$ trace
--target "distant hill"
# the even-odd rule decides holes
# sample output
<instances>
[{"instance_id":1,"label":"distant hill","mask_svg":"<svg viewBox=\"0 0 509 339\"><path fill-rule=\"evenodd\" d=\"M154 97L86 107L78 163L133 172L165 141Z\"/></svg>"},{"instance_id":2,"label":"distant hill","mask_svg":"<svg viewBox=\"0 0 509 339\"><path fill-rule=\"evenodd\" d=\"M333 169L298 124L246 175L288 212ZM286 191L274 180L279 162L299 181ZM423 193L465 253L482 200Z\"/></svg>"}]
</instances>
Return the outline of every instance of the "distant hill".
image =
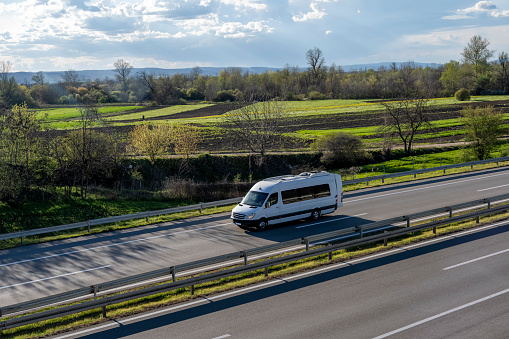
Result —
<instances>
[{"instance_id":1,"label":"distant hill","mask_svg":"<svg viewBox=\"0 0 509 339\"><path fill-rule=\"evenodd\" d=\"M152 68L132 68L131 75L144 71L149 74L162 75L189 74L193 71L193 68L172 69ZM86 81L90 81L98 79L114 78L116 73L112 70L89 70L77 71L80 80ZM390 68L393 63L391 62L383 63L351 65L341 66L345 72L350 72L368 69L372 69L377 70L381 67ZM37 72L12 72L11 74L15 79L18 84L29 84L33 83L32 78ZM56 83L61 82L65 71L53 71L51 72L43 72L48 83ZM284 68L256 67L240 67L243 73L247 72L249 73L258 74L270 71L282 70ZM221 70L228 67L200 67L202 75L209 75L218 76ZM424 67L428 66L434 68L439 67L441 64L429 63L412 63L417 67ZM402 65L407 63L395 62L398 68ZM306 68L300 68L303 70Z\"/></svg>"}]
</instances>

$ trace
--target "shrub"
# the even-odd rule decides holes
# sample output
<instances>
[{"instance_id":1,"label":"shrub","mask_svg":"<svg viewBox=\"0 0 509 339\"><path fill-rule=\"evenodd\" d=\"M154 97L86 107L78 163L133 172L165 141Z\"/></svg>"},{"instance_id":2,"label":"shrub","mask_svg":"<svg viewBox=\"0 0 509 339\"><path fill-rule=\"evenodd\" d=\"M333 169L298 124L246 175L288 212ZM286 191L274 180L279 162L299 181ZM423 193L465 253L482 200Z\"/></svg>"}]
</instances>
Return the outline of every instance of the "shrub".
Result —
<instances>
[{"instance_id":1,"label":"shrub","mask_svg":"<svg viewBox=\"0 0 509 339\"><path fill-rule=\"evenodd\" d=\"M469 101L471 97L470 94L469 90L465 89L466 88L462 88L455 92L455 98L459 101Z\"/></svg>"},{"instance_id":2,"label":"shrub","mask_svg":"<svg viewBox=\"0 0 509 339\"><path fill-rule=\"evenodd\" d=\"M322 100L326 99L326 96L323 94L317 91L312 91L308 93L308 98L311 100Z\"/></svg>"},{"instance_id":3,"label":"shrub","mask_svg":"<svg viewBox=\"0 0 509 339\"><path fill-rule=\"evenodd\" d=\"M310 147L322 152L321 162L328 168L333 168L348 167L354 165L359 162L362 162L367 156L364 150L362 140L360 137L349 133L340 132L335 134L327 134L316 140Z\"/></svg>"}]
</instances>

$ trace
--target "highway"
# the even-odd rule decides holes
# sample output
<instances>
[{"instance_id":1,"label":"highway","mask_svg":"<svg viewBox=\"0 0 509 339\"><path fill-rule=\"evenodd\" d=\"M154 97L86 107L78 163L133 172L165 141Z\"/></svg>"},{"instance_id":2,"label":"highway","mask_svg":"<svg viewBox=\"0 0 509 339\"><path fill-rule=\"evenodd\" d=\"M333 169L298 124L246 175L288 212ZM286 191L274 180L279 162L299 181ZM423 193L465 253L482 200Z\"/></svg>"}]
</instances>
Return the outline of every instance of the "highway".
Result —
<instances>
[{"instance_id":1,"label":"highway","mask_svg":"<svg viewBox=\"0 0 509 339\"><path fill-rule=\"evenodd\" d=\"M141 338L145 339L168 338L218 339L227 338L414 338L507 338L509 327L507 317L509 310L509 220L492 226L436 239L360 259L335 264L317 270L267 282L257 286L206 298L200 298L188 303L100 325L96 327L60 336L56 338Z\"/></svg>"},{"instance_id":2,"label":"highway","mask_svg":"<svg viewBox=\"0 0 509 339\"><path fill-rule=\"evenodd\" d=\"M303 222L287 224L262 232L247 232L233 225L227 213L100 234L0 251L0 305L8 305L136 274L191 261L325 232L430 209L505 193L509 192L509 168L499 168L485 171L366 189L345 193L344 206L331 215L323 216L318 222Z\"/></svg>"}]
</instances>

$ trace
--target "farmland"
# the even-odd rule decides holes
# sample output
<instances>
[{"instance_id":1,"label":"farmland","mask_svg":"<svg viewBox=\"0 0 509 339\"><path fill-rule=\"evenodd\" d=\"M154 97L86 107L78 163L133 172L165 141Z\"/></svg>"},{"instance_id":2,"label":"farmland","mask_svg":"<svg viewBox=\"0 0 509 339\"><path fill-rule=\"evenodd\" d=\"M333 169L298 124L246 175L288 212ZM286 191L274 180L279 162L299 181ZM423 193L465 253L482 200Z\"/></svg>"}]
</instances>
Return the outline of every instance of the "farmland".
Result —
<instances>
[{"instance_id":1,"label":"farmland","mask_svg":"<svg viewBox=\"0 0 509 339\"><path fill-rule=\"evenodd\" d=\"M360 136L368 148L377 149L382 141L379 128L383 123L383 115L384 107L379 100L310 100L284 102L284 110L290 122L285 128L283 148L275 148L270 151L307 151L311 142L322 135L343 131ZM126 106L105 106L98 109L99 119L91 124L100 131L127 133L133 126L145 123L160 124L191 124L198 127L203 138L198 150L203 153L230 153L234 151L243 151L229 142L228 131L221 126L222 115L239 107L235 104L223 103L219 104L207 103L192 104L163 107ZM460 141L464 133L459 119L461 110L466 105L493 105L504 113L505 121L509 120L509 96L479 96L466 103L461 103L452 98L438 98L429 101L430 109L428 115L432 130L416 134L416 143L423 145L436 144L444 144ZM44 121L48 128L67 130L79 127L81 114L79 108L50 108L40 110L38 116Z\"/></svg>"}]
</instances>

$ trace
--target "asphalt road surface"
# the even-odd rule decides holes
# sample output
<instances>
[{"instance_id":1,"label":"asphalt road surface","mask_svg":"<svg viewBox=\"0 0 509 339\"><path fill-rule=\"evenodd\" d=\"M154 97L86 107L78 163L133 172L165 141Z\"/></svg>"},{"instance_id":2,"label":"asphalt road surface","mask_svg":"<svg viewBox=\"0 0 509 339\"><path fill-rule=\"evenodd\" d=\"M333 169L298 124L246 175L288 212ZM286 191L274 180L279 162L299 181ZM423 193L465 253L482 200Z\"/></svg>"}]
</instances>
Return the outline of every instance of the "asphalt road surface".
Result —
<instances>
[{"instance_id":1,"label":"asphalt road surface","mask_svg":"<svg viewBox=\"0 0 509 339\"><path fill-rule=\"evenodd\" d=\"M331 215L324 216L317 222L305 222L291 223L262 232L247 232L232 224L227 213L100 234L0 251L0 306L8 305L149 271L201 259L339 229L449 205L502 194L509 192L509 169L501 168L484 171L361 190L345 194L344 206Z\"/></svg>"},{"instance_id":2,"label":"asphalt road surface","mask_svg":"<svg viewBox=\"0 0 509 339\"><path fill-rule=\"evenodd\" d=\"M200 298L186 304L103 324L97 327L64 335L57 338L141 338L145 339L168 338L218 339L223 338L385 338L506 338L509 331L509 220L491 226L445 237L367 257L333 265L282 279L271 280L261 285L206 298Z\"/></svg>"}]
</instances>

